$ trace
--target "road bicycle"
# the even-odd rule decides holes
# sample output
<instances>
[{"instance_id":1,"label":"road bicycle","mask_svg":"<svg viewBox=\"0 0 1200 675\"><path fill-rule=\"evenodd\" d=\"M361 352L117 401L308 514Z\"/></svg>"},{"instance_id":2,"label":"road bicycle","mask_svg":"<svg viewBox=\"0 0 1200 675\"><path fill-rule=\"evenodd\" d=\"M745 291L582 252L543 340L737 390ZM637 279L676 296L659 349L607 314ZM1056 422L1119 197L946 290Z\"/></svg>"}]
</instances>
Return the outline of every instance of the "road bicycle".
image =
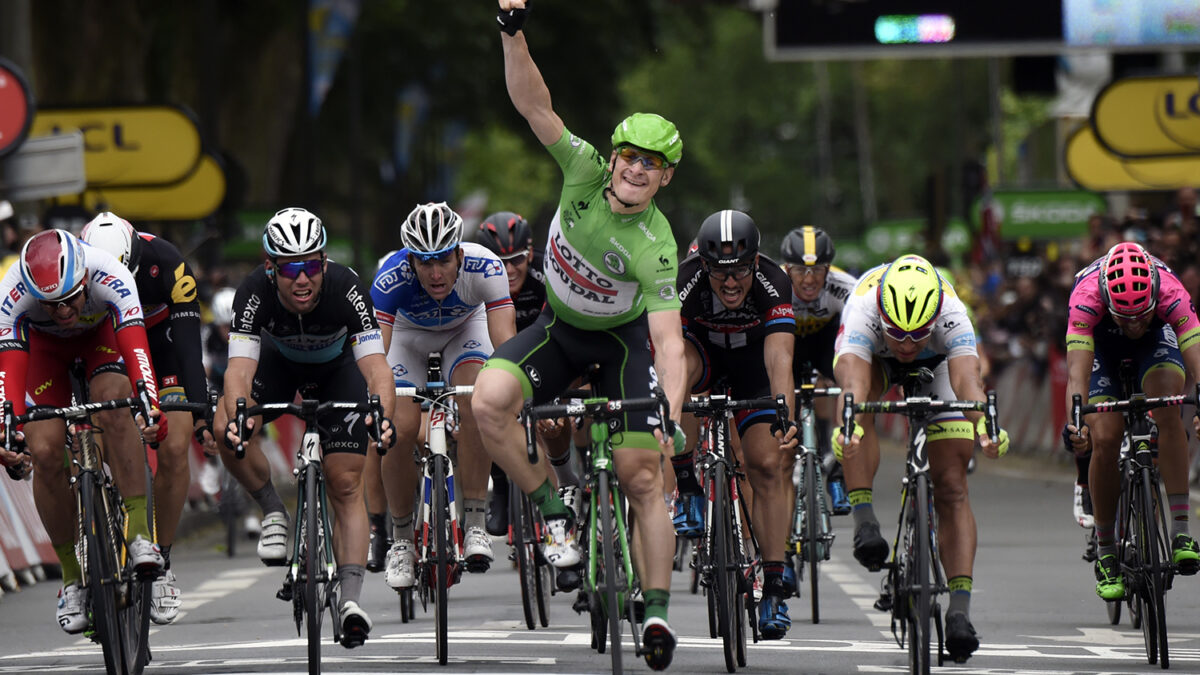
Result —
<instances>
[{"instance_id":1,"label":"road bicycle","mask_svg":"<svg viewBox=\"0 0 1200 675\"><path fill-rule=\"evenodd\" d=\"M666 396L656 387L651 397L627 399L588 398L578 401L533 406L527 403L524 414L527 420L581 416L589 417L590 443L585 452L584 500L588 509L585 554L586 571L584 580L592 629L592 645L602 654L606 649L606 640L611 642L611 660L613 673L619 675L623 672L620 623L623 618L630 623L635 655L650 656L642 647L639 626L641 618L635 608L634 596L638 588L630 546L629 529L614 462L610 425L618 429L626 413L657 412L660 431L667 437L668 410ZM528 448L530 464L538 464L536 445Z\"/></svg>"},{"instance_id":2,"label":"road bicycle","mask_svg":"<svg viewBox=\"0 0 1200 675\"><path fill-rule=\"evenodd\" d=\"M138 675L152 658L148 640L153 581L156 576L137 573L128 554L128 527L125 503L105 461L105 450L96 437L104 431L92 423L92 415L100 411L130 409L148 418L151 403L144 384L139 380L135 396L91 403L82 361L71 364L72 404L61 408L37 407L22 415L14 415L12 401L3 402L3 447L13 447L16 426L43 420L60 419L68 424L65 447L71 470L69 483L74 493L76 520L75 552L80 564L84 585L88 591L89 637L101 645L107 673L111 675ZM161 403L161 410L204 411L211 421L211 408L208 403ZM146 463L147 512L152 534L154 529L150 469Z\"/></svg>"},{"instance_id":3,"label":"road bicycle","mask_svg":"<svg viewBox=\"0 0 1200 675\"><path fill-rule=\"evenodd\" d=\"M752 628L753 642L758 642L756 601L753 592L755 554L758 550L745 501L742 497L741 481L745 478L731 445L731 420L735 412L745 410L775 409L778 422L786 423L790 417L783 396L741 400L732 399L726 393L695 397L683 404L683 410L702 420L696 465L707 497L705 527L696 546L695 563L701 585L706 589L710 637L722 639L726 670L731 673L746 665L746 632L747 618ZM745 535L749 532L749 547Z\"/></svg>"},{"instance_id":4,"label":"road bicycle","mask_svg":"<svg viewBox=\"0 0 1200 675\"><path fill-rule=\"evenodd\" d=\"M827 494L823 463L819 453L814 398L841 395L842 390L836 387L818 388L813 383L804 383L795 392L800 439L795 458L799 471L799 479L796 490L791 533L789 541L793 553L792 560L799 588L806 576L809 580L812 624L819 624L819 579L818 566L820 562L829 560L835 535L831 524L832 512Z\"/></svg>"},{"instance_id":5,"label":"road bicycle","mask_svg":"<svg viewBox=\"0 0 1200 675\"><path fill-rule=\"evenodd\" d=\"M322 437L325 433L318 422L326 413L371 414L374 423L367 428L381 455L385 450L380 441L379 422L384 416L378 395L373 395L368 402L321 401L304 397L297 403L263 403L248 407L245 398L237 398L234 421L239 438L246 439L246 420L265 414L291 414L305 424L293 473L297 480L296 533L285 565L287 570L283 584L275 597L291 603L298 636L306 635L309 674L318 675L321 671L321 625L326 612L330 613L334 643L340 643L343 637L338 615L340 599L332 537L333 532L323 470ZM245 442L234 447L236 459L244 458Z\"/></svg>"},{"instance_id":6,"label":"road bicycle","mask_svg":"<svg viewBox=\"0 0 1200 675\"><path fill-rule=\"evenodd\" d=\"M1127 399L1083 405L1080 394L1073 395L1072 421L1080 430L1083 415L1098 413L1121 413L1124 419L1125 439L1120 457L1121 489L1117 514L1117 556L1126 588L1124 602L1128 604L1132 623L1142 629L1148 664L1159 663L1164 670L1169 667L1168 638L1165 611L1165 594L1172 586L1176 568L1172 561L1171 539L1167 518L1169 507L1163 497L1149 412L1156 408L1195 405L1200 398L1200 383L1194 396L1147 397L1136 389L1130 362L1122 362L1121 377ZM1110 622L1119 624L1121 600L1107 601Z\"/></svg>"},{"instance_id":7,"label":"road bicycle","mask_svg":"<svg viewBox=\"0 0 1200 675\"><path fill-rule=\"evenodd\" d=\"M474 386L453 386L442 380L441 357L440 353L430 353L427 363L427 384L423 387L396 387L396 395L410 397L429 404L424 452L416 451L414 455L422 470L414 522L419 527L416 531L416 588L423 610L432 602L434 608L436 656L439 664L446 665L448 657L448 587L459 580L463 567L462 539L456 496L454 469L449 450L451 439L447 429L453 425L457 413L451 402L455 396L471 396ZM412 612L412 590L407 588L408 608L404 606L406 592L401 592L401 613Z\"/></svg>"},{"instance_id":8,"label":"road bicycle","mask_svg":"<svg viewBox=\"0 0 1200 675\"><path fill-rule=\"evenodd\" d=\"M937 548L936 525L927 441L927 430L932 416L946 412L984 412L988 432L993 442L997 442L998 429L995 394L989 390L986 401L948 401L912 396L896 401L854 402L852 393L844 392L843 437L850 438L855 413L904 415L908 421L908 439L897 534L892 545L892 559L883 566L888 569L884 594L875 606L892 614L891 628L898 645L908 649L910 673L929 674L931 663L931 624L937 635L937 665L944 663L944 629L938 596L949 591L941 566ZM932 382L934 375L928 368L920 368L903 375L900 380L904 393L915 391L920 385Z\"/></svg>"}]
</instances>

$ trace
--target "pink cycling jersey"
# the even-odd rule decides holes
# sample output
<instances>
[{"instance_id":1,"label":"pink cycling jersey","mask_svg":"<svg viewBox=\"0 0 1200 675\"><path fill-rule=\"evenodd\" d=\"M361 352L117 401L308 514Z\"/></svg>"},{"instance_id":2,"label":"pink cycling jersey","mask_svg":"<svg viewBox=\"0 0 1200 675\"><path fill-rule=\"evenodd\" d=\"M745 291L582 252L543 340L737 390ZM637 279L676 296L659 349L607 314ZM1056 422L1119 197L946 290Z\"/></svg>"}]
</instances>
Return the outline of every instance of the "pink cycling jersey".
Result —
<instances>
[{"instance_id":1,"label":"pink cycling jersey","mask_svg":"<svg viewBox=\"0 0 1200 675\"><path fill-rule=\"evenodd\" d=\"M1076 275L1076 282L1070 296L1067 337L1067 351L1080 350L1094 351L1094 329L1109 314L1102 298L1098 279L1103 258L1093 262ZM1157 268L1160 280L1155 315L1171 326L1177 337L1179 349L1183 351L1200 340L1200 322L1190 297L1178 278L1161 260L1151 257Z\"/></svg>"}]
</instances>

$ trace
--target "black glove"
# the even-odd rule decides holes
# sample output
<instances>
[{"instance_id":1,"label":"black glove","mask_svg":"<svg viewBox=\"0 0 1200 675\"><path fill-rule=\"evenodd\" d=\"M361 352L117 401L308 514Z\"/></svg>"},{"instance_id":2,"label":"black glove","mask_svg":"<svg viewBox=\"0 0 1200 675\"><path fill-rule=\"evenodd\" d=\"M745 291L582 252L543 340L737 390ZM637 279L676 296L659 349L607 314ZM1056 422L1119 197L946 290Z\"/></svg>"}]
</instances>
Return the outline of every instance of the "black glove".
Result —
<instances>
[{"instance_id":1,"label":"black glove","mask_svg":"<svg viewBox=\"0 0 1200 675\"><path fill-rule=\"evenodd\" d=\"M528 2L526 8L509 10L510 11L498 10L497 23L500 30L510 36L515 36L516 32L522 29L529 11Z\"/></svg>"},{"instance_id":2,"label":"black glove","mask_svg":"<svg viewBox=\"0 0 1200 675\"><path fill-rule=\"evenodd\" d=\"M772 435L780 431L786 437L788 431L796 427L796 423L792 420L786 420L783 424L777 419L772 422L770 429Z\"/></svg>"}]
</instances>

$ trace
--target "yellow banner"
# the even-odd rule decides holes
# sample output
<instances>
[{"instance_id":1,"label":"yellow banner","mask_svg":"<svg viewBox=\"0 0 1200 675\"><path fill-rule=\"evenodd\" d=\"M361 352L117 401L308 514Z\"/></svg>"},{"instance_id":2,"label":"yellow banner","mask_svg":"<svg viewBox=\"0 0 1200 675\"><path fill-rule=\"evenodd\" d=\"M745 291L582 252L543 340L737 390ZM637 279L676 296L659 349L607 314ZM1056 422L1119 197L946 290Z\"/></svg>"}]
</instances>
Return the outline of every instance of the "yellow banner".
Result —
<instances>
[{"instance_id":1,"label":"yellow banner","mask_svg":"<svg viewBox=\"0 0 1200 675\"><path fill-rule=\"evenodd\" d=\"M195 120L184 109L170 106L118 106L99 108L40 109L32 122L31 135L51 134L80 129L84 137L85 174L90 187L100 187L171 184L182 180L195 172L201 158L202 142Z\"/></svg>"},{"instance_id":2,"label":"yellow banner","mask_svg":"<svg viewBox=\"0 0 1200 675\"><path fill-rule=\"evenodd\" d=\"M224 199L226 184L222 168L214 157L206 154L201 159L195 171L184 180L171 185L157 186L90 189L83 194L83 206L93 212L109 210L129 220L193 220L206 217L214 213Z\"/></svg>"},{"instance_id":3,"label":"yellow banner","mask_svg":"<svg viewBox=\"0 0 1200 675\"><path fill-rule=\"evenodd\" d=\"M1084 126L1075 131L1067 141L1065 155L1067 172L1074 181L1085 189L1096 191L1113 191L1166 190L1195 185L1200 173L1200 154L1185 156L1138 159L1126 159L1113 154L1100 144L1090 127Z\"/></svg>"},{"instance_id":4,"label":"yellow banner","mask_svg":"<svg viewBox=\"0 0 1200 675\"><path fill-rule=\"evenodd\" d=\"M1185 76L1154 76L1126 78L1112 82L1097 95L1090 118L1091 125L1101 144L1114 154L1131 158L1189 155L1200 152L1200 81L1195 75Z\"/></svg>"}]
</instances>

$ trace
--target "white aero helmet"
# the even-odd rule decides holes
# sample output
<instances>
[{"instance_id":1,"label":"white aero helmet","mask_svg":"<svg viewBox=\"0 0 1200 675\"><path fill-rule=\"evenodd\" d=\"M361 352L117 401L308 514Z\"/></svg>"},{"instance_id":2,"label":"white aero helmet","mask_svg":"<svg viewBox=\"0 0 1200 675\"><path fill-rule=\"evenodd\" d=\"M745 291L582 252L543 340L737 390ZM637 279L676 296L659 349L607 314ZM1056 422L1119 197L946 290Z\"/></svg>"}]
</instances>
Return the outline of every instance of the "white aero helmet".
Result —
<instances>
[{"instance_id":1,"label":"white aero helmet","mask_svg":"<svg viewBox=\"0 0 1200 675\"><path fill-rule=\"evenodd\" d=\"M326 232L319 218L305 209L296 207L281 209L267 223L263 237L263 246L269 256L273 258L305 255L323 250L326 244Z\"/></svg>"},{"instance_id":2,"label":"white aero helmet","mask_svg":"<svg viewBox=\"0 0 1200 675\"><path fill-rule=\"evenodd\" d=\"M457 247L461 239L463 219L444 202L420 204L409 214L401 228L401 239L404 246L416 256L425 259L439 256Z\"/></svg>"},{"instance_id":3,"label":"white aero helmet","mask_svg":"<svg viewBox=\"0 0 1200 675\"><path fill-rule=\"evenodd\" d=\"M211 309L213 317L213 323L219 325L230 325L232 321L233 307L234 297L236 292L234 288L228 287L222 287L213 294L211 304Z\"/></svg>"},{"instance_id":4,"label":"white aero helmet","mask_svg":"<svg viewBox=\"0 0 1200 675\"><path fill-rule=\"evenodd\" d=\"M112 254L132 272L136 274L140 262L141 242L136 231L128 221L110 212L102 212L89 222L82 230L79 238L88 244Z\"/></svg>"}]
</instances>

